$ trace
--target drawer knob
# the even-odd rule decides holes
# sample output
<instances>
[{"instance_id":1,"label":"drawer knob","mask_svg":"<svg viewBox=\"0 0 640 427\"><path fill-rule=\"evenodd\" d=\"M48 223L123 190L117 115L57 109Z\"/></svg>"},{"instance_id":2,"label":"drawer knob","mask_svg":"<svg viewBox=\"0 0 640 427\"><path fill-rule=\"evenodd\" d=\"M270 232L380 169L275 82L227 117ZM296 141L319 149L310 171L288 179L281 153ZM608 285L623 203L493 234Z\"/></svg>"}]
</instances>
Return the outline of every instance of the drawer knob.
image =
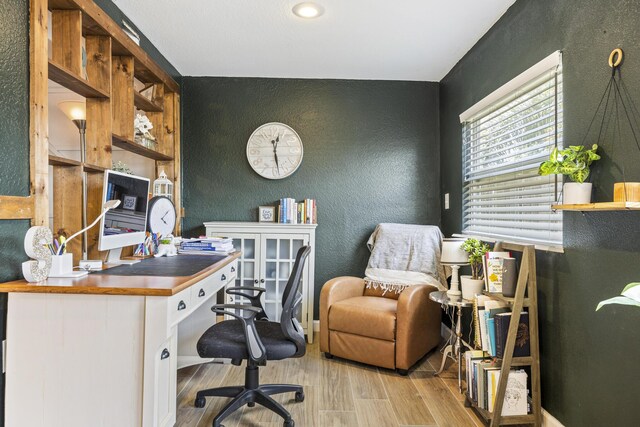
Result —
<instances>
[{"instance_id":1,"label":"drawer knob","mask_svg":"<svg viewBox=\"0 0 640 427\"><path fill-rule=\"evenodd\" d=\"M230 271L233 272L237 271L236 270L235 267L232 266Z\"/></svg>"},{"instance_id":2,"label":"drawer knob","mask_svg":"<svg viewBox=\"0 0 640 427\"><path fill-rule=\"evenodd\" d=\"M178 305L177 309L178 311L186 309L186 305L184 301L182 300L181 300Z\"/></svg>"},{"instance_id":3,"label":"drawer knob","mask_svg":"<svg viewBox=\"0 0 640 427\"><path fill-rule=\"evenodd\" d=\"M227 276L223 274L221 276L221 280L224 281L228 278L225 277Z\"/></svg>"},{"instance_id":4,"label":"drawer knob","mask_svg":"<svg viewBox=\"0 0 640 427\"><path fill-rule=\"evenodd\" d=\"M162 352L160 358L162 360L166 359L170 357L170 353L166 347Z\"/></svg>"},{"instance_id":5,"label":"drawer knob","mask_svg":"<svg viewBox=\"0 0 640 427\"><path fill-rule=\"evenodd\" d=\"M198 296L199 297L203 297L205 296L205 292L204 289L200 289Z\"/></svg>"}]
</instances>

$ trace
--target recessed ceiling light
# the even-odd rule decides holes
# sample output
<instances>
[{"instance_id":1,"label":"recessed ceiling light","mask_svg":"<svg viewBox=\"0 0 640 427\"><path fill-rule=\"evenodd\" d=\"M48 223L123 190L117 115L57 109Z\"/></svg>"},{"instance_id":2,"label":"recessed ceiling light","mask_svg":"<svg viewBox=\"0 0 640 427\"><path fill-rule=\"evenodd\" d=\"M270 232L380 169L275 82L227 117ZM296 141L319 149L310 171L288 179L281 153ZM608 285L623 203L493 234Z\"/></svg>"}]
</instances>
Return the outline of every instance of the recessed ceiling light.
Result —
<instances>
[{"instance_id":1,"label":"recessed ceiling light","mask_svg":"<svg viewBox=\"0 0 640 427\"><path fill-rule=\"evenodd\" d=\"M310 2L304 2L298 4L294 6L292 10L294 14L300 17L305 18L316 18L320 16L324 13L324 8L320 5Z\"/></svg>"}]
</instances>

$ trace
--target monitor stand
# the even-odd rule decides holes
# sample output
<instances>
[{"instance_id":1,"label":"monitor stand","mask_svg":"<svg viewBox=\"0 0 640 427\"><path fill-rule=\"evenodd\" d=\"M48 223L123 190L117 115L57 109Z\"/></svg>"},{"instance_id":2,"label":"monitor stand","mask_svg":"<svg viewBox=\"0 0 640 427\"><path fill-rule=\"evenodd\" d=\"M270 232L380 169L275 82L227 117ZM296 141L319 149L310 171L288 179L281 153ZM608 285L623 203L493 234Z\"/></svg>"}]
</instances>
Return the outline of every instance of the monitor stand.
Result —
<instances>
[{"instance_id":1,"label":"monitor stand","mask_svg":"<svg viewBox=\"0 0 640 427\"><path fill-rule=\"evenodd\" d=\"M106 262L107 265L131 265L140 262L140 260L124 260L120 259L122 248L116 248L108 251L108 254Z\"/></svg>"}]
</instances>

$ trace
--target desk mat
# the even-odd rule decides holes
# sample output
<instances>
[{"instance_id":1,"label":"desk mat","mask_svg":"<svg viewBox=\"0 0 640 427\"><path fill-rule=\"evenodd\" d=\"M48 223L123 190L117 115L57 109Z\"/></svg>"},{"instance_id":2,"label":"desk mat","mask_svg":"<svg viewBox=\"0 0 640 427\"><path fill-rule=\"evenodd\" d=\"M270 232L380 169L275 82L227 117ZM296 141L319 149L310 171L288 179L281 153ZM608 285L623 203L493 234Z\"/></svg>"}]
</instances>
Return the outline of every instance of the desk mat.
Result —
<instances>
[{"instance_id":1,"label":"desk mat","mask_svg":"<svg viewBox=\"0 0 640 427\"><path fill-rule=\"evenodd\" d=\"M147 258L135 264L129 265L122 265L91 273L94 274L128 276L167 276L171 277L178 276L191 276L212 265L225 258L225 256L211 255L180 255L171 257Z\"/></svg>"}]
</instances>

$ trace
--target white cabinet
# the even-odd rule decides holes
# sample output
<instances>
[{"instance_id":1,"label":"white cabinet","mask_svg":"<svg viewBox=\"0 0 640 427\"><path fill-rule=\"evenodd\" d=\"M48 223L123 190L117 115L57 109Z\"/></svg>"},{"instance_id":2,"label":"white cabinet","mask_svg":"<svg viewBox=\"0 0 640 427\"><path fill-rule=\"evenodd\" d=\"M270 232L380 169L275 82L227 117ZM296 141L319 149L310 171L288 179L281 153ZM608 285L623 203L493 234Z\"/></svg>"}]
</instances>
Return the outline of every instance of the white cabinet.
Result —
<instances>
[{"instance_id":1,"label":"white cabinet","mask_svg":"<svg viewBox=\"0 0 640 427\"><path fill-rule=\"evenodd\" d=\"M270 320L279 321L282 308L282 295L295 261L296 254L301 247L307 245L312 247L304 270L301 289L303 297L301 314L299 319L304 328L309 344L313 339L314 273L315 255L315 232L316 224L289 224L242 222L204 222L207 236L223 236L232 238L235 249L243 253L238 260L237 276L233 286L258 286L266 289L261 298L263 305ZM242 298L226 295L227 303L242 302Z\"/></svg>"}]
</instances>

